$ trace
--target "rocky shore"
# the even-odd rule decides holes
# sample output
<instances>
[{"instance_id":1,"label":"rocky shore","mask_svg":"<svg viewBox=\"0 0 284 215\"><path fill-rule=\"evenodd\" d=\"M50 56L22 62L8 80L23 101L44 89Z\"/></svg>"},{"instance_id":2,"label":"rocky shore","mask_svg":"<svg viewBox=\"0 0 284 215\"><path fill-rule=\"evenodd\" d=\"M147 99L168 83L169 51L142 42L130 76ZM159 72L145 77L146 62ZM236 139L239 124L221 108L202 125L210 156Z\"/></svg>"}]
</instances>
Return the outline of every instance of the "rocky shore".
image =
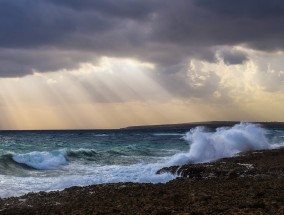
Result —
<instances>
[{"instance_id":1,"label":"rocky shore","mask_svg":"<svg viewBox=\"0 0 284 215\"><path fill-rule=\"evenodd\" d=\"M191 164L182 166L166 167L156 173L168 172L181 175L178 178L165 184L148 184L124 183L97 185L85 187L74 187L66 189L62 191L32 193L19 197L15 197L4 199L0 199L0 214L158 214L162 215L171 214L284 214L284 148L273 150L249 152L235 157L222 159L214 162L201 164Z\"/></svg>"}]
</instances>

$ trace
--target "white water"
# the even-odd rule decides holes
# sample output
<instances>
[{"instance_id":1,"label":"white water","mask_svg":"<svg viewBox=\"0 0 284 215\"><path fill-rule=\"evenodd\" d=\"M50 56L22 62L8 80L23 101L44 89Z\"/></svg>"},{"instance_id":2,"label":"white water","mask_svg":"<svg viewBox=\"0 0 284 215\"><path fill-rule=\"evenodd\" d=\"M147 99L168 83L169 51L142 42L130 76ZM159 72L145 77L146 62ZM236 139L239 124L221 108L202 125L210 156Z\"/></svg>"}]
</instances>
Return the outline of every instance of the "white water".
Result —
<instances>
[{"instance_id":1,"label":"white water","mask_svg":"<svg viewBox=\"0 0 284 215\"><path fill-rule=\"evenodd\" d=\"M267 131L257 125L248 123L242 123L229 128L219 128L216 132L212 132L206 131L206 128L202 127L198 127L194 129L187 133L184 138L190 142L191 142L190 149L188 153L181 153L173 156L169 162L169 164L174 165L179 165L184 164L189 162L196 163L200 163L212 161L222 158L227 157L231 157L241 152L256 150L269 149L274 148L277 146L270 145L265 135Z\"/></svg>"},{"instance_id":2,"label":"white water","mask_svg":"<svg viewBox=\"0 0 284 215\"><path fill-rule=\"evenodd\" d=\"M178 153L170 157L160 157L150 163L143 162L131 165L113 165L78 162L67 162L65 151L47 152L33 152L22 154L14 155L13 158L16 162L23 163L39 170L34 172L27 177L18 177L14 176L0 175L0 197L18 196L30 192L58 190L73 186L84 186L94 184L122 182L139 182L164 183L175 178L176 176L166 173L157 176L156 171L165 166L178 165L184 164L190 162L195 163L212 161L220 158L233 156L240 152L252 150L269 149L276 147L271 145L266 137L266 130L256 125L247 123L242 123L230 128L221 128L214 132L207 131L206 128L198 127L185 134L184 138L189 144L189 151L182 153ZM52 176L52 174L54 171L58 172Z\"/></svg>"},{"instance_id":3,"label":"white water","mask_svg":"<svg viewBox=\"0 0 284 215\"><path fill-rule=\"evenodd\" d=\"M154 183L164 183L169 181L175 178L176 176L167 173L159 175L155 174L157 170L165 166L161 163L151 164L138 164L127 166L110 165L108 166L83 166L70 164L70 169L76 169L77 173L79 167L84 175L65 175L58 177L22 177L6 176L0 175L0 197L4 198L12 196L19 196L29 192L49 191L56 190L61 190L68 187L75 186L85 186L93 184L113 183L122 182Z\"/></svg>"},{"instance_id":4,"label":"white water","mask_svg":"<svg viewBox=\"0 0 284 215\"><path fill-rule=\"evenodd\" d=\"M68 163L65 157L65 153L64 151L44 152L40 152L34 151L36 152L32 152L24 154L13 155L13 160L19 163L24 164L25 164L36 169L43 170L48 170L57 169L62 166L67 165Z\"/></svg>"}]
</instances>

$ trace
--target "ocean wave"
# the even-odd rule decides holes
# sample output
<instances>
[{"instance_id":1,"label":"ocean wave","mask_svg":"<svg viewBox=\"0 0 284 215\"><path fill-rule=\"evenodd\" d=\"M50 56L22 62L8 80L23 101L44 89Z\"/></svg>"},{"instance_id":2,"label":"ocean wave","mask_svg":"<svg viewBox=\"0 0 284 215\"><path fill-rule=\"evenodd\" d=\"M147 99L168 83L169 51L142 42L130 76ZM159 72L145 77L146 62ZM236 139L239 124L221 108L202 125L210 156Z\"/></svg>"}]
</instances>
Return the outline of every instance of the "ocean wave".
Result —
<instances>
[{"instance_id":1,"label":"ocean wave","mask_svg":"<svg viewBox=\"0 0 284 215\"><path fill-rule=\"evenodd\" d=\"M76 159L83 159L91 161L105 160L103 159L110 156L116 157L121 156L127 156L127 154L123 149L118 147L114 147L114 148L105 151L103 150L97 151L93 149L87 149L83 148L77 149L70 149L66 150L67 158L71 160Z\"/></svg>"},{"instance_id":2,"label":"ocean wave","mask_svg":"<svg viewBox=\"0 0 284 215\"><path fill-rule=\"evenodd\" d=\"M157 137L153 137L154 141L152 145L147 143L150 134L145 135L146 140L140 144L135 142L133 136L127 141L121 141L101 147L95 144L85 145L80 145L77 149L75 144L72 148L57 149L56 151L36 151L23 154L17 153L10 153L0 156L0 197L14 196L33 191L46 191L62 189L72 186L86 186L92 184L112 183L119 182L164 183L177 177L169 173L159 175L155 174L158 170L166 166L179 165L191 162L196 163L216 160L220 158L233 156L240 152L252 150L270 149L277 145L272 145L265 129L257 125L248 123L242 123L229 128L220 128L215 131L200 127L194 128L184 135L184 139L188 142L188 146L184 144L186 141L180 141L186 148L169 148L170 144L176 145L176 142L172 141L166 147L162 144L157 144ZM2 174L1 169L1 164L4 168L9 169L14 174ZM20 170L32 173L26 177L18 177ZM171 138L160 138L164 141ZM178 153L173 156L171 155L181 151L185 153ZM55 171L41 171L50 169ZM35 169L41 169L37 172ZM279 142L283 142L282 138Z\"/></svg>"},{"instance_id":3,"label":"ocean wave","mask_svg":"<svg viewBox=\"0 0 284 215\"><path fill-rule=\"evenodd\" d=\"M97 153L94 149L87 149L82 148L78 149L72 149L66 150L67 157L82 158L88 158L86 159L94 157L98 155L98 151Z\"/></svg>"},{"instance_id":4,"label":"ocean wave","mask_svg":"<svg viewBox=\"0 0 284 215\"><path fill-rule=\"evenodd\" d=\"M151 135L156 136L182 136L185 134L181 133L154 133Z\"/></svg>"},{"instance_id":5,"label":"ocean wave","mask_svg":"<svg viewBox=\"0 0 284 215\"><path fill-rule=\"evenodd\" d=\"M154 157L157 155L152 153L150 149L146 148L143 148L135 146L128 145L126 146L115 147L105 150L100 149L100 150L82 148L76 149L64 149L66 160L71 163L84 162L90 163L89 162L99 165L114 164L130 164L135 163L142 159L144 157Z\"/></svg>"},{"instance_id":6,"label":"ocean wave","mask_svg":"<svg viewBox=\"0 0 284 215\"><path fill-rule=\"evenodd\" d=\"M144 157L150 157L151 153L149 149L142 148L138 148L134 146L126 146L124 147L115 147L111 149L97 151L93 149L80 148L78 149L63 149L52 151L35 151L27 153L12 153L1 156L2 160L0 158L0 175L2 173L1 169L5 170L6 172L8 168L11 175L19 175L15 173L19 170L17 169L38 170L54 170L61 169L65 166L71 163L81 163L90 162L94 164L100 165L119 164L132 164L137 162Z\"/></svg>"},{"instance_id":7,"label":"ocean wave","mask_svg":"<svg viewBox=\"0 0 284 215\"><path fill-rule=\"evenodd\" d=\"M222 158L227 157L231 157L241 152L255 150L272 149L273 147L269 142L266 136L266 130L258 125L249 123L241 123L229 128L225 127L219 128L214 132L210 132L204 127L197 127L191 130L186 134L184 138L190 143L190 150L186 153L182 153L174 155L169 161L169 165L174 165L188 163L188 162L195 163L199 163L213 161Z\"/></svg>"},{"instance_id":8,"label":"ocean wave","mask_svg":"<svg viewBox=\"0 0 284 215\"><path fill-rule=\"evenodd\" d=\"M3 175L14 175L23 176L27 175L27 173L28 171L33 169L25 164L17 163L17 162L13 160L13 153L8 153L0 156L0 174Z\"/></svg>"},{"instance_id":9,"label":"ocean wave","mask_svg":"<svg viewBox=\"0 0 284 215\"><path fill-rule=\"evenodd\" d=\"M62 151L55 151L49 152L45 151L41 152L35 151L29 153L23 154L16 154L12 156L13 160L18 163L23 164L24 164L35 169L42 170L50 170L57 169L63 166L68 164L68 162L66 158L66 154L64 150L60 150Z\"/></svg>"},{"instance_id":10,"label":"ocean wave","mask_svg":"<svg viewBox=\"0 0 284 215\"><path fill-rule=\"evenodd\" d=\"M0 175L0 181L4 181L0 185L0 198L6 198L12 196L17 196L22 195L29 192L50 191L55 190L62 190L68 187L75 186L86 186L94 184L116 183L121 182L153 183L164 183L171 180L175 178L176 176L169 173L156 174L157 170L161 169L163 167L161 163L149 164L138 163L138 164L129 165L125 166L118 165L96 166L96 168L89 166L89 170L93 170L87 174L60 175L56 177L16 177L6 176Z\"/></svg>"},{"instance_id":11,"label":"ocean wave","mask_svg":"<svg viewBox=\"0 0 284 215\"><path fill-rule=\"evenodd\" d=\"M96 134L93 136L98 137L108 137L110 135L106 134Z\"/></svg>"}]
</instances>

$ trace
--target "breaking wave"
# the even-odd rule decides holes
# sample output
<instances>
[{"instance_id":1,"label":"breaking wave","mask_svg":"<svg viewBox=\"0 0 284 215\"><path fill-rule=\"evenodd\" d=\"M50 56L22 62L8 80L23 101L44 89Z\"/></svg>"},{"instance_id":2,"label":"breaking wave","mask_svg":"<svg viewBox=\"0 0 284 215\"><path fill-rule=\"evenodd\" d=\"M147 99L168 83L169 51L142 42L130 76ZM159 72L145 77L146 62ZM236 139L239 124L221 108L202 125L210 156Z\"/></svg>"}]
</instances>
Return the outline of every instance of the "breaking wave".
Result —
<instances>
[{"instance_id":1,"label":"breaking wave","mask_svg":"<svg viewBox=\"0 0 284 215\"><path fill-rule=\"evenodd\" d=\"M269 149L274 148L269 142L266 136L266 130L258 125L249 123L241 123L229 128L225 127L219 128L214 132L206 130L206 127L197 127L189 131L184 137L190 144L190 148L188 153L182 153L175 155L170 159L169 164L172 165L184 164L189 162L194 163L199 163L213 161L222 158L227 157L231 157L239 153L254 150L258 150Z\"/></svg>"},{"instance_id":2,"label":"breaking wave","mask_svg":"<svg viewBox=\"0 0 284 215\"><path fill-rule=\"evenodd\" d=\"M221 158L234 156L241 152L256 150L271 149L284 145L282 135L283 137L284 130L267 130L258 125L249 123L243 123L230 127L223 127L213 131L202 127L197 127L192 129L183 136L178 137L180 133L155 133L156 135L141 132L136 135L128 134L112 136L103 143L95 145L92 138L88 144L81 144L81 148L77 148L78 144L70 145L74 137L64 137L68 143L61 148L56 148L49 147L49 152L46 147L32 147L32 151L25 150L24 152L19 150L16 154L15 149L3 150L0 156L0 197L6 197L20 195L29 192L59 190L72 186L85 186L93 184L124 182L159 183L164 183L177 177L169 173L155 174L158 170L166 166L181 165L187 163L199 163L213 161Z\"/></svg>"},{"instance_id":3,"label":"breaking wave","mask_svg":"<svg viewBox=\"0 0 284 215\"><path fill-rule=\"evenodd\" d=\"M23 164L24 164L35 169L44 170L48 170L57 169L63 166L68 164L65 153L64 151L42 152L39 152L35 151L30 153L22 154L16 154L12 156L13 160L18 163Z\"/></svg>"}]
</instances>

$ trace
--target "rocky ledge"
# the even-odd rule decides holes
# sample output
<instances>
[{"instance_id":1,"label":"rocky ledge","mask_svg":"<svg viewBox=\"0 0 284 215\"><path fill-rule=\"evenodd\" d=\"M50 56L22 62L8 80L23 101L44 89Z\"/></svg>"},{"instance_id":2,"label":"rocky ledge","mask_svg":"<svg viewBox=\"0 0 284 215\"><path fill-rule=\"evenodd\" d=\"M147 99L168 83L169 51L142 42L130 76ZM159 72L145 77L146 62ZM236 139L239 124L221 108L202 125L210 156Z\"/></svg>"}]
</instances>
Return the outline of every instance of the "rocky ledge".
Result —
<instances>
[{"instance_id":1,"label":"rocky ledge","mask_svg":"<svg viewBox=\"0 0 284 215\"><path fill-rule=\"evenodd\" d=\"M166 167L158 171L157 174L168 172L180 175L177 179L171 181L165 184L152 184L120 183L114 184L96 185L85 187L74 187L63 190L63 191L32 193L19 197L14 197L6 199L0 199L0 214L158 214L162 215L171 214L283 214L284 208L284 148L274 150L249 152L242 154L236 157L223 159L214 162L199 164L191 164L180 166Z\"/></svg>"}]
</instances>

